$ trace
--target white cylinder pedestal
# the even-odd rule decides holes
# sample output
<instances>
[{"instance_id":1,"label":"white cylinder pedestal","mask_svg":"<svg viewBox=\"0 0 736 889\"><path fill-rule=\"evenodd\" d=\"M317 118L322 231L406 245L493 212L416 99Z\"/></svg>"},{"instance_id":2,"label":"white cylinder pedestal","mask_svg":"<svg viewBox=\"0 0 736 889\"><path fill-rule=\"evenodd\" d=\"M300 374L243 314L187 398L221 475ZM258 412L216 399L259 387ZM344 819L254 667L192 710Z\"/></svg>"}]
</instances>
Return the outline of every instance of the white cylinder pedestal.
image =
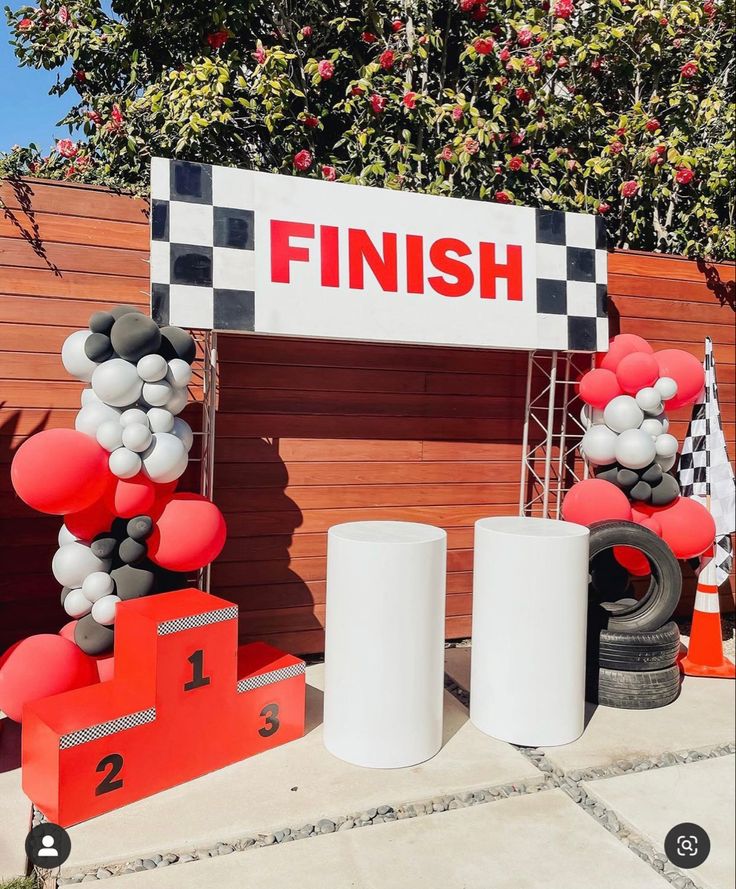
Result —
<instances>
[{"instance_id":1,"label":"white cylinder pedestal","mask_svg":"<svg viewBox=\"0 0 736 889\"><path fill-rule=\"evenodd\" d=\"M571 742L581 735L584 729L589 532L585 526L554 520L517 517L481 518L475 527L470 706L470 719L477 728L495 738L524 746L552 746Z\"/></svg>"},{"instance_id":2,"label":"white cylinder pedestal","mask_svg":"<svg viewBox=\"0 0 736 889\"><path fill-rule=\"evenodd\" d=\"M348 763L371 768L395 768L415 765L436 755L442 744L446 554L446 532L428 524L386 521L343 523L328 530L324 707L324 744L329 752Z\"/></svg>"}]
</instances>

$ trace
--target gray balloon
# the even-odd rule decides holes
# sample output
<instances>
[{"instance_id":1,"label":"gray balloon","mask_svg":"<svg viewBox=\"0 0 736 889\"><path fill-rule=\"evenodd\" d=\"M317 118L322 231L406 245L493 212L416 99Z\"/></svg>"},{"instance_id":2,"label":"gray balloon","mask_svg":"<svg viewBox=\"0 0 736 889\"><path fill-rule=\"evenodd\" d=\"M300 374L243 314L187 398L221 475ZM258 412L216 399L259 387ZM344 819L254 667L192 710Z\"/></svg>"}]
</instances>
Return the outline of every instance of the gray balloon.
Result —
<instances>
[{"instance_id":1,"label":"gray balloon","mask_svg":"<svg viewBox=\"0 0 736 889\"><path fill-rule=\"evenodd\" d=\"M192 337L184 330L178 327L171 326L161 327L161 341L160 352L167 361L175 358L179 358L190 364L194 360L196 353L196 345Z\"/></svg>"},{"instance_id":2,"label":"gray balloon","mask_svg":"<svg viewBox=\"0 0 736 889\"><path fill-rule=\"evenodd\" d=\"M125 563L129 565L139 562L147 555L147 549L146 544L129 537L121 542L118 552L121 560Z\"/></svg>"},{"instance_id":3,"label":"gray balloon","mask_svg":"<svg viewBox=\"0 0 736 889\"><path fill-rule=\"evenodd\" d=\"M615 463L604 466L596 467L595 472L595 479L602 479L611 483L618 485L618 481L617 477L620 467Z\"/></svg>"},{"instance_id":4,"label":"gray balloon","mask_svg":"<svg viewBox=\"0 0 736 889\"><path fill-rule=\"evenodd\" d=\"M652 489L650 485L643 481L640 481L630 489L629 495L632 500L643 501L648 502L652 493Z\"/></svg>"},{"instance_id":5,"label":"gray balloon","mask_svg":"<svg viewBox=\"0 0 736 889\"><path fill-rule=\"evenodd\" d=\"M660 483L653 488L651 494L651 503L655 506L665 506L677 499L680 494L680 488L678 483L672 475L668 474L664 474Z\"/></svg>"},{"instance_id":6,"label":"gray balloon","mask_svg":"<svg viewBox=\"0 0 736 889\"><path fill-rule=\"evenodd\" d=\"M111 309L109 314L113 316L114 321L127 314L133 313L136 314L142 314L140 309L131 305L122 304Z\"/></svg>"},{"instance_id":7,"label":"gray balloon","mask_svg":"<svg viewBox=\"0 0 736 889\"><path fill-rule=\"evenodd\" d=\"M617 477L617 482L620 487L625 488L630 488L637 484L639 480L639 475L631 469L623 468L619 470Z\"/></svg>"},{"instance_id":8,"label":"gray balloon","mask_svg":"<svg viewBox=\"0 0 736 889\"><path fill-rule=\"evenodd\" d=\"M85 353L89 359L98 363L113 357L114 351L110 339L107 335L101 333L93 332L86 340L84 344Z\"/></svg>"},{"instance_id":9,"label":"gray balloon","mask_svg":"<svg viewBox=\"0 0 736 889\"><path fill-rule=\"evenodd\" d=\"M89 327L92 332L108 335L116 319L114 315L110 312L99 311L101 312L95 312L91 317L89 323Z\"/></svg>"},{"instance_id":10,"label":"gray balloon","mask_svg":"<svg viewBox=\"0 0 736 889\"><path fill-rule=\"evenodd\" d=\"M663 476L662 468L658 463L653 463L652 465L644 469L640 474L641 480L652 486L658 485L661 481Z\"/></svg>"},{"instance_id":11,"label":"gray balloon","mask_svg":"<svg viewBox=\"0 0 736 889\"><path fill-rule=\"evenodd\" d=\"M137 363L143 356L157 351L161 342L161 334L159 328L153 320L140 313L128 313L117 319L112 329L110 336L114 350L121 357L128 361Z\"/></svg>"},{"instance_id":12,"label":"gray balloon","mask_svg":"<svg viewBox=\"0 0 736 889\"><path fill-rule=\"evenodd\" d=\"M155 574L146 568L135 567L131 565L123 565L122 567L114 569L111 573L116 586L116 595L122 600L136 599L147 595L154 591Z\"/></svg>"},{"instance_id":13,"label":"gray balloon","mask_svg":"<svg viewBox=\"0 0 736 889\"><path fill-rule=\"evenodd\" d=\"M114 632L110 627L99 625L89 613L78 621L74 631L74 638L76 643L81 650L90 655L97 655L105 653L113 646Z\"/></svg>"}]
</instances>

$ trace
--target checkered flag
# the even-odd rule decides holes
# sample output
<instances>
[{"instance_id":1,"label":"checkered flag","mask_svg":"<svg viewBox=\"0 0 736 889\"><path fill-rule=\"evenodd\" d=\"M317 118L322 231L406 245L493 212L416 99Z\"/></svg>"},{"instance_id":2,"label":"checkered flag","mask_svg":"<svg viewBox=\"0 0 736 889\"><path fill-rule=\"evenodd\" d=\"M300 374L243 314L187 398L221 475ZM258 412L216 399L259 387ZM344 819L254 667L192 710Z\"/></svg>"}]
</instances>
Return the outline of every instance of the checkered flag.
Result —
<instances>
[{"instance_id":1,"label":"checkered flag","mask_svg":"<svg viewBox=\"0 0 736 889\"><path fill-rule=\"evenodd\" d=\"M682 495L696 500L709 508L716 524L716 533L714 561L717 586L728 578L733 562L733 547L730 535L736 530L736 495L733 470L728 458L718 399L715 364L711 339L707 337L705 341L705 386L700 400L694 405L690 423L679 460L679 479Z\"/></svg>"}]
</instances>

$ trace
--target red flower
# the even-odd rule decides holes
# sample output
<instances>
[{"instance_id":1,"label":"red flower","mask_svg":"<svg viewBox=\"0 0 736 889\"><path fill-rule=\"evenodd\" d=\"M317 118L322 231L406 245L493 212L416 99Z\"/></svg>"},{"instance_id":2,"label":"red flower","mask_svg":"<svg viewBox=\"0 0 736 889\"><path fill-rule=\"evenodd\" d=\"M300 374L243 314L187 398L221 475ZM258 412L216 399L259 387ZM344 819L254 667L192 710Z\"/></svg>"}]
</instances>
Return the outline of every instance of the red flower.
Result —
<instances>
[{"instance_id":1,"label":"red flower","mask_svg":"<svg viewBox=\"0 0 736 889\"><path fill-rule=\"evenodd\" d=\"M509 160L508 164L508 168L513 171L518 171L522 168L523 164L523 158L519 156L514 156Z\"/></svg>"},{"instance_id":2,"label":"red flower","mask_svg":"<svg viewBox=\"0 0 736 889\"><path fill-rule=\"evenodd\" d=\"M510 146L517 147L522 144L525 138L525 131L523 130L516 133L510 134Z\"/></svg>"},{"instance_id":3,"label":"red flower","mask_svg":"<svg viewBox=\"0 0 736 889\"><path fill-rule=\"evenodd\" d=\"M515 90L515 95L518 100L524 104L528 104L532 99L532 95L530 91L525 88L521 87Z\"/></svg>"},{"instance_id":4,"label":"red flower","mask_svg":"<svg viewBox=\"0 0 736 889\"><path fill-rule=\"evenodd\" d=\"M615 155L621 153L624 149L623 143L617 140L610 144L609 149L611 153Z\"/></svg>"},{"instance_id":5,"label":"red flower","mask_svg":"<svg viewBox=\"0 0 736 889\"><path fill-rule=\"evenodd\" d=\"M484 38L478 37L474 39L472 44L477 53L482 56L490 54L494 47L494 41L490 38Z\"/></svg>"},{"instance_id":6,"label":"red flower","mask_svg":"<svg viewBox=\"0 0 736 889\"><path fill-rule=\"evenodd\" d=\"M601 201L597 208L597 212L603 215L607 214L611 208L609 204L605 201Z\"/></svg>"},{"instance_id":7,"label":"red flower","mask_svg":"<svg viewBox=\"0 0 736 889\"><path fill-rule=\"evenodd\" d=\"M365 90L361 87L356 85L356 86L351 87L350 94L353 96L360 96L364 94Z\"/></svg>"},{"instance_id":8,"label":"red flower","mask_svg":"<svg viewBox=\"0 0 736 889\"><path fill-rule=\"evenodd\" d=\"M592 72L596 73L601 70L603 64L603 60L601 58L597 58L592 61L590 67Z\"/></svg>"},{"instance_id":9,"label":"red flower","mask_svg":"<svg viewBox=\"0 0 736 889\"><path fill-rule=\"evenodd\" d=\"M566 57L562 56L557 60L557 67L561 69L567 68L569 65L569 61Z\"/></svg>"},{"instance_id":10,"label":"red flower","mask_svg":"<svg viewBox=\"0 0 736 889\"><path fill-rule=\"evenodd\" d=\"M459 7L462 12L468 13L472 11L475 7L477 3L477 0L459 0Z\"/></svg>"},{"instance_id":11,"label":"red flower","mask_svg":"<svg viewBox=\"0 0 736 889\"><path fill-rule=\"evenodd\" d=\"M527 47L531 44L533 39L533 35L531 29L525 26L520 29L517 34L517 41L521 47Z\"/></svg>"},{"instance_id":12,"label":"red flower","mask_svg":"<svg viewBox=\"0 0 736 889\"><path fill-rule=\"evenodd\" d=\"M59 21L63 24L68 24L70 16L69 12L66 6L61 6L57 16Z\"/></svg>"},{"instance_id":13,"label":"red flower","mask_svg":"<svg viewBox=\"0 0 736 889\"><path fill-rule=\"evenodd\" d=\"M315 128L318 126L319 122L318 118L313 114L307 113L303 118L303 123L305 127L311 128Z\"/></svg>"},{"instance_id":14,"label":"red flower","mask_svg":"<svg viewBox=\"0 0 736 889\"><path fill-rule=\"evenodd\" d=\"M399 19L394 19L391 23L391 30L395 33L403 29L404 25L403 21Z\"/></svg>"},{"instance_id":15,"label":"red flower","mask_svg":"<svg viewBox=\"0 0 736 889\"><path fill-rule=\"evenodd\" d=\"M451 114L453 121L458 122L463 118L464 112L462 107L458 105L453 107Z\"/></svg>"},{"instance_id":16,"label":"red flower","mask_svg":"<svg viewBox=\"0 0 736 889\"><path fill-rule=\"evenodd\" d=\"M654 150L658 155L662 156L666 153L667 147L665 144L658 144L654 149Z\"/></svg>"},{"instance_id":17,"label":"red flower","mask_svg":"<svg viewBox=\"0 0 736 889\"><path fill-rule=\"evenodd\" d=\"M378 94L372 94L369 100L372 110L377 114L381 114L385 109L387 102L386 98Z\"/></svg>"},{"instance_id":18,"label":"red flower","mask_svg":"<svg viewBox=\"0 0 736 889\"><path fill-rule=\"evenodd\" d=\"M97 126L102 122L101 114L94 110L90 110L85 113L86 118L92 123Z\"/></svg>"},{"instance_id":19,"label":"red flower","mask_svg":"<svg viewBox=\"0 0 736 889\"><path fill-rule=\"evenodd\" d=\"M367 31L362 33L361 38L362 42L369 45L377 41L377 36Z\"/></svg>"},{"instance_id":20,"label":"red flower","mask_svg":"<svg viewBox=\"0 0 736 889\"><path fill-rule=\"evenodd\" d=\"M512 199L509 193L504 190L499 190L495 192L495 201L504 204L510 204Z\"/></svg>"},{"instance_id":21,"label":"red flower","mask_svg":"<svg viewBox=\"0 0 736 889\"><path fill-rule=\"evenodd\" d=\"M230 36L229 32L223 28L206 36L206 41L207 43L213 51L217 51L222 48L229 38Z\"/></svg>"},{"instance_id":22,"label":"red flower","mask_svg":"<svg viewBox=\"0 0 736 889\"><path fill-rule=\"evenodd\" d=\"M626 198L630 198L637 194L639 187L639 183L635 180L628 180L622 184L621 189L622 196Z\"/></svg>"},{"instance_id":23,"label":"red flower","mask_svg":"<svg viewBox=\"0 0 736 889\"><path fill-rule=\"evenodd\" d=\"M451 146L445 146L442 150L440 156L442 160L447 161L452 161L453 157L453 150Z\"/></svg>"},{"instance_id":24,"label":"red flower","mask_svg":"<svg viewBox=\"0 0 736 889\"><path fill-rule=\"evenodd\" d=\"M480 148L479 142L471 137L467 137L464 143L464 148L467 153L471 155L477 154Z\"/></svg>"},{"instance_id":25,"label":"red flower","mask_svg":"<svg viewBox=\"0 0 736 889\"><path fill-rule=\"evenodd\" d=\"M649 164L653 166L662 165L664 162L664 160L658 152L655 151L649 154L648 160Z\"/></svg>"},{"instance_id":26,"label":"red flower","mask_svg":"<svg viewBox=\"0 0 736 889\"><path fill-rule=\"evenodd\" d=\"M326 60L321 60L318 64L318 75L324 80L328 80L333 77L335 68L333 62Z\"/></svg>"},{"instance_id":27,"label":"red flower","mask_svg":"<svg viewBox=\"0 0 736 889\"><path fill-rule=\"evenodd\" d=\"M259 65L264 65L267 59L267 53L265 49L260 45L252 54L252 56Z\"/></svg>"},{"instance_id":28,"label":"red flower","mask_svg":"<svg viewBox=\"0 0 736 889\"><path fill-rule=\"evenodd\" d=\"M413 110L416 106L417 93L411 91L404 94L402 98L402 102L407 109Z\"/></svg>"},{"instance_id":29,"label":"red flower","mask_svg":"<svg viewBox=\"0 0 736 889\"><path fill-rule=\"evenodd\" d=\"M378 58L379 63L382 69L386 70L390 70L394 65L395 57L394 52L390 50L385 50Z\"/></svg>"},{"instance_id":30,"label":"red flower","mask_svg":"<svg viewBox=\"0 0 736 889\"><path fill-rule=\"evenodd\" d=\"M70 159L75 157L78 153L78 146L69 138L58 140L56 147L57 152L63 157Z\"/></svg>"},{"instance_id":31,"label":"red flower","mask_svg":"<svg viewBox=\"0 0 736 889\"><path fill-rule=\"evenodd\" d=\"M689 184L694 179L694 174L692 170L683 166L679 166L676 171L675 178L677 183L683 185Z\"/></svg>"},{"instance_id":32,"label":"red flower","mask_svg":"<svg viewBox=\"0 0 736 889\"><path fill-rule=\"evenodd\" d=\"M505 76L501 76L494 84L494 91L498 93L505 89L508 84L508 80Z\"/></svg>"},{"instance_id":33,"label":"red flower","mask_svg":"<svg viewBox=\"0 0 736 889\"><path fill-rule=\"evenodd\" d=\"M657 118L652 118L646 121L645 127L648 132L653 133L662 127L659 121Z\"/></svg>"},{"instance_id":34,"label":"red flower","mask_svg":"<svg viewBox=\"0 0 736 889\"><path fill-rule=\"evenodd\" d=\"M626 135L627 131L626 127L620 127L616 129L615 134L619 137L623 138Z\"/></svg>"},{"instance_id":35,"label":"red flower","mask_svg":"<svg viewBox=\"0 0 736 889\"><path fill-rule=\"evenodd\" d=\"M703 4L703 12L710 18L714 17L716 12L716 8L715 3L711 0L706 0Z\"/></svg>"},{"instance_id":36,"label":"red flower","mask_svg":"<svg viewBox=\"0 0 736 889\"><path fill-rule=\"evenodd\" d=\"M77 69L74 73L74 78L76 82L81 83L86 82L87 78L86 72L82 69Z\"/></svg>"},{"instance_id":37,"label":"red flower","mask_svg":"<svg viewBox=\"0 0 736 889\"><path fill-rule=\"evenodd\" d=\"M559 18L566 19L570 18L573 11L573 0L557 0L553 11L555 16Z\"/></svg>"},{"instance_id":38,"label":"red flower","mask_svg":"<svg viewBox=\"0 0 736 889\"><path fill-rule=\"evenodd\" d=\"M666 27L669 23L669 21L667 17L663 16L659 18L659 23L661 26Z\"/></svg>"},{"instance_id":39,"label":"red flower","mask_svg":"<svg viewBox=\"0 0 736 889\"><path fill-rule=\"evenodd\" d=\"M509 49L506 47L503 48L499 54L499 60L503 62L508 62L511 56Z\"/></svg>"},{"instance_id":40,"label":"red flower","mask_svg":"<svg viewBox=\"0 0 736 889\"><path fill-rule=\"evenodd\" d=\"M118 126L124 122L124 116L118 104L113 104L111 111L111 121Z\"/></svg>"},{"instance_id":41,"label":"red flower","mask_svg":"<svg viewBox=\"0 0 736 889\"><path fill-rule=\"evenodd\" d=\"M29 18L25 17L18 22L18 30L23 31L30 29L33 25L33 20Z\"/></svg>"},{"instance_id":42,"label":"red flower","mask_svg":"<svg viewBox=\"0 0 736 889\"><path fill-rule=\"evenodd\" d=\"M540 72L541 67L538 61L531 55L524 56L523 63L524 67L528 69L530 74L536 74Z\"/></svg>"},{"instance_id":43,"label":"red flower","mask_svg":"<svg viewBox=\"0 0 736 889\"><path fill-rule=\"evenodd\" d=\"M301 28L301 34L304 38L308 38L312 36L313 30L311 26L307 25Z\"/></svg>"},{"instance_id":44,"label":"red flower","mask_svg":"<svg viewBox=\"0 0 736 889\"><path fill-rule=\"evenodd\" d=\"M424 34L419 37L417 41L419 45L426 45L429 41L429 36L428 34Z\"/></svg>"},{"instance_id":45,"label":"red flower","mask_svg":"<svg viewBox=\"0 0 736 889\"><path fill-rule=\"evenodd\" d=\"M698 66L697 62L691 60L682 65L680 69L680 73L683 78L689 79L695 76L698 72Z\"/></svg>"},{"instance_id":46,"label":"red flower","mask_svg":"<svg viewBox=\"0 0 736 889\"><path fill-rule=\"evenodd\" d=\"M322 178L328 181L334 181L336 178L337 172L335 167L330 165L323 165L321 168Z\"/></svg>"},{"instance_id":47,"label":"red flower","mask_svg":"<svg viewBox=\"0 0 736 889\"><path fill-rule=\"evenodd\" d=\"M472 10L471 15L471 20L478 22L484 21L488 15L488 7L486 3L481 2Z\"/></svg>"},{"instance_id":48,"label":"red flower","mask_svg":"<svg viewBox=\"0 0 736 889\"><path fill-rule=\"evenodd\" d=\"M309 169L313 162L313 157L311 151L304 149L296 153L293 158L293 163L297 170L301 171L305 171Z\"/></svg>"}]
</instances>

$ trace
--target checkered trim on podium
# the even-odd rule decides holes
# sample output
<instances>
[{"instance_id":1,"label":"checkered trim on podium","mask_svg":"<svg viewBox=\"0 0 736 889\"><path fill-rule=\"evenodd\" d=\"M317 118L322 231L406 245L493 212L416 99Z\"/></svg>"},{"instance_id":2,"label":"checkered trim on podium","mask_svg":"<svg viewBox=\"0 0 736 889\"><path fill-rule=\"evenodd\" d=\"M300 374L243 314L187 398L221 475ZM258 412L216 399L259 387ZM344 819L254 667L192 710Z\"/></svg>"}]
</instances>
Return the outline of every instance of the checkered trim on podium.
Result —
<instances>
[{"instance_id":1,"label":"checkered trim on podium","mask_svg":"<svg viewBox=\"0 0 736 889\"><path fill-rule=\"evenodd\" d=\"M65 750L139 726L154 722L156 718L156 708L149 709L137 712L103 723L61 736L59 743L59 750Z\"/></svg>"},{"instance_id":2,"label":"checkered trim on podium","mask_svg":"<svg viewBox=\"0 0 736 889\"><path fill-rule=\"evenodd\" d=\"M305 674L305 662L300 663L281 668L265 673L239 680L237 684L237 693L243 693L284 680L299 676Z\"/></svg>"},{"instance_id":3,"label":"checkered trim on podium","mask_svg":"<svg viewBox=\"0 0 736 889\"><path fill-rule=\"evenodd\" d=\"M238 610L237 606L230 607L198 614L183 618L175 619L162 622L157 627L157 636L163 636L195 628L209 625L233 619L237 619L238 615Z\"/></svg>"},{"instance_id":4,"label":"checkered trim on podium","mask_svg":"<svg viewBox=\"0 0 736 889\"><path fill-rule=\"evenodd\" d=\"M159 175L153 182L151 217L151 258L152 314L159 325L173 325L198 329L252 331L254 327L255 276L254 255L254 210L242 206L242 198L229 182L231 170L211 165L170 160L168 182L164 184Z\"/></svg>"},{"instance_id":5,"label":"checkered trim on podium","mask_svg":"<svg viewBox=\"0 0 736 889\"><path fill-rule=\"evenodd\" d=\"M556 338L559 350L582 351L601 351L607 349L609 337L607 307L607 257L605 224L600 217L559 211L536 209L537 310L540 314L537 323L544 328L547 340Z\"/></svg>"}]
</instances>

